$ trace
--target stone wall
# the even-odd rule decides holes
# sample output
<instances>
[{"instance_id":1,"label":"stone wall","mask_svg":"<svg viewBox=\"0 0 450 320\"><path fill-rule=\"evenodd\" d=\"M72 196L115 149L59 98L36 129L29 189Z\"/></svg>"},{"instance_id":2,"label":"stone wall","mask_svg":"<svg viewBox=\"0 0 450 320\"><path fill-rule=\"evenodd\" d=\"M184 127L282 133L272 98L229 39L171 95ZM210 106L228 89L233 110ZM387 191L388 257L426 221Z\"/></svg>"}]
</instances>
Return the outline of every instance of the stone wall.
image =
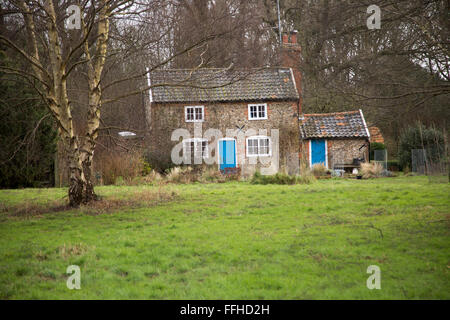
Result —
<instances>
[{"instance_id":1,"label":"stone wall","mask_svg":"<svg viewBox=\"0 0 450 320\"><path fill-rule=\"evenodd\" d=\"M368 143L366 139L331 139L327 140L328 148L328 160L329 168L333 168L333 164L349 164L353 163L353 158L361 158L368 159Z\"/></svg>"},{"instance_id":2,"label":"stone wall","mask_svg":"<svg viewBox=\"0 0 450 320\"><path fill-rule=\"evenodd\" d=\"M352 164L354 158L363 158L368 160L368 143L366 139L349 138L347 139L327 139L328 168L332 169L334 164ZM301 159L309 165L309 140L304 140L301 144L300 151L301 149L300 155Z\"/></svg>"},{"instance_id":3,"label":"stone wall","mask_svg":"<svg viewBox=\"0 0 450 320\"><path fill-rule=\"evenodd\" d=\"M182 139L178 141L171 141L172 133L177 129L182 128L187 130L192 138L201 138L208 129L218 129L224 137L232 137L237 139L237 150L238 164L244 175L250 175L258 168L270 168L267 173L275 173L281 170L292 172L298 169L298 160L299 135L297 102L289 101L285 102L267 102L268 120L248 120L248 103L186 103L168 104L152 103L151 108L151 120L149 149L153 164L162 167L174 166L171 160L171 151ZM272 157L262 157L255 164L246 154L246 136L265 135L272 138ZM185 106L200 106L204 106L205 120L201 122L185 122ZM218 142L213 137L209 142L209 150L212 158L217 159L216 151ZM276 149L277 140L279 144L279 162L277 166ZM279 137L272 129L278 129ZM213 165L218 165L216 160Z\"/></svg>"}]
</instances>

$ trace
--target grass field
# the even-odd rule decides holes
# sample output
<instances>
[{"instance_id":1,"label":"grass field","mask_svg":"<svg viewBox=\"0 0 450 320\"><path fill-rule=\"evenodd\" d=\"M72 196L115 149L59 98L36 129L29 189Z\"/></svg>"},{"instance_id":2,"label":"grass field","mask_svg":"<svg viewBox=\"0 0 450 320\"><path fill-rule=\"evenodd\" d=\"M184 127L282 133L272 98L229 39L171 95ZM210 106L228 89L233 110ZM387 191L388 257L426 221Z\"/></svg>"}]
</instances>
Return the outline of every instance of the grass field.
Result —
<instances>
[{"instance_id":1,"label":"grass field","mask_svg":"<svg viewBox=\"0 0 450 320\"><path fill-rule=\"evenodd\" d=\"M215 184L169 185L161 187L144 186L98 187L96 191L106 199L129 199L146 192L170 195L157 203L142 197L149 204L114 207L98 211L86 208L29 215L13 214L14 208L39 205L45 206L61 200L66 193L65 189L0 190L0 271L0 299L450 299L450 243L449 236L450 216L449 183L431 183L424 177L398 177L369 180L322 180L310 185L253 185L243 182ZM81 290L68 290L66 268L73 263L81 267ZM368 265L378 265L381 270L381 290L369 290L366 286Z\"/></svg>"}]
</instances>

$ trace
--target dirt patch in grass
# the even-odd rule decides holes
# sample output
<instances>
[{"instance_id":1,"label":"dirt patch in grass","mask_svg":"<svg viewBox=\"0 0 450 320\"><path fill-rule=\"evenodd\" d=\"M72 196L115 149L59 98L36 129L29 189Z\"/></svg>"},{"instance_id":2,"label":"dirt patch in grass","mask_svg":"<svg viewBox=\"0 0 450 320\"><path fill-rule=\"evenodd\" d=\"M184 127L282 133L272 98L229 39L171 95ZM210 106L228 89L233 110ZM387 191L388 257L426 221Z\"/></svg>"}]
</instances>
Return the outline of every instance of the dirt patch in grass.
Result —
<instances>
[{"instance_id":1,"label":"dirt patch in grass","mask_svg":"<svg viewBox=\"0 0 450 320\"><path fill-rule=\"evenodd\" d=\"M126 195L126 198L113 196L107 197L101 197L97 200L81 206L77 208L70 207L63 199L48 202L44 204L40 203L36 203L31 200L26 201L18 205L10 206L3 205L0 209L0 218L17 218L21 219L34 218L40 218L45 214L74 210L84 214L95 215L114 212L122 208L136 208L153 206L173 200L179 196L176 192L168 192L164 190L149 190L145 191L133 192Z\"/></svg>"},{"instance_id":2,"label":"dirt patch in grass","mask_svg":"<svg viewBox=\"0 0 450 320\"><path fill-rule=\"evenodd\" d=\"M71 245L73 244L68 244L64 243L64 245L59 247L58 250L59 256L63 258L65 260L71 257L75 256L79 256L85 254L90 248L86 245L82 243Z\"/></svg>"},{"instance_id":3,"label":"dirt patch in grass","mask_svg":"<svg viewBox=\"0 0 450 320\"><path fill-rule=\"evenodd\" d=\"M27 218L28 217L39 217L45 213L50 213L63 211L71 209L67 204L64 204L62 200L53 201L46 204L41 204L33 202L33 200L28 200L24 202L17 205L11 206L2 205L0 208L0 216L15 217Z\"/></svg>"},{"instance_id":4,"label":"dirt patch in grass","mask_svg":"<svg viewBox=\"0 0 450 320\"><path fill-rule=\"evenodd\" d=\"M129 208L134 208L154 206L163 203L171 201L178 197L178 194L175 192L167 192L159 190L157 191L147 191L131 193L127 195L127 198L118 198L114 197L104 198L99 200L80 207L80 211L87 214L96 215L106 213L110 213L124 207Z\"/></svg>"}]
</instances>

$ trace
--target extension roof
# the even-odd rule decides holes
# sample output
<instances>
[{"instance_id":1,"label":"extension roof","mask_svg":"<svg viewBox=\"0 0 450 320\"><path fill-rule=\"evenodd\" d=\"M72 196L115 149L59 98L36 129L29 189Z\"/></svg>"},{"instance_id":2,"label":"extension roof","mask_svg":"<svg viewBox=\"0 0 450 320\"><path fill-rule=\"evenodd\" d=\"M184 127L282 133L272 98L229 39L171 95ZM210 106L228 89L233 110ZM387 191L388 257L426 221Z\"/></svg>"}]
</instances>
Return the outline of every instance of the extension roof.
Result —
<instances>
[{"instance_id":1,"label":"extension roof","mask_svg":"<svg viewBox=\"0 0 450 320\"><path fill-rule=\"evenodd\" d=\"M152 86L154 86L151 90L152 101L159 103L204 102L261 101L297 101L299 96L290 68L262 68L262 69L240 70L218 69L200 69L196 70L178 69L159 70L150 72L150 81Z\"/></svg>"},{"instance_id":2,"label":"extension roof","mask_svg":"<svg viewBox=\"0 0 450 320\"><path fill-rule=\"evenodd\" d=\"M326 138L368 138L370 137L362 111L354 111L319 114L304 114L304 119L301 124L300 127L301 134L303 139Z\"/></svg>"}]
</instances>

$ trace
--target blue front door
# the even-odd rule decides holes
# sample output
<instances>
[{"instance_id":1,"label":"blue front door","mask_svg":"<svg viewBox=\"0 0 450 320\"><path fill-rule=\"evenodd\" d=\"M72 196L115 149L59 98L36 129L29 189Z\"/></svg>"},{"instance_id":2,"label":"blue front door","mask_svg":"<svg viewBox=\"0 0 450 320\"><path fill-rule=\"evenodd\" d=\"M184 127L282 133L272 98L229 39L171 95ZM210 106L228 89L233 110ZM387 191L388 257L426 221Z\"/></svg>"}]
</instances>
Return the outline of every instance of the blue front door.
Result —
<instances>
[{"instance_id":1,"label":"blue front door","mask_svg":"<svg viewBox=\"0 0 450 320\"><path fill-rule=\"evenodd\" d=\"M326 165L326 152L325 150L326 146L325 141L324 139L320 139L318 140L311 140L311 165L322 163L324 165Z\"/></svg>"},{"instance_id":2,"label":"blue front door","mask_svg":"<svg viewBox=\"0 0 450 320\"><path fill-rule=\"evenodd\" d=\"M235 168L236 166L236 141L234 140L220 140L219 143L219 158L220 170L223 170L222 171L226 168Z\"/></svg>"}]
</instances>

